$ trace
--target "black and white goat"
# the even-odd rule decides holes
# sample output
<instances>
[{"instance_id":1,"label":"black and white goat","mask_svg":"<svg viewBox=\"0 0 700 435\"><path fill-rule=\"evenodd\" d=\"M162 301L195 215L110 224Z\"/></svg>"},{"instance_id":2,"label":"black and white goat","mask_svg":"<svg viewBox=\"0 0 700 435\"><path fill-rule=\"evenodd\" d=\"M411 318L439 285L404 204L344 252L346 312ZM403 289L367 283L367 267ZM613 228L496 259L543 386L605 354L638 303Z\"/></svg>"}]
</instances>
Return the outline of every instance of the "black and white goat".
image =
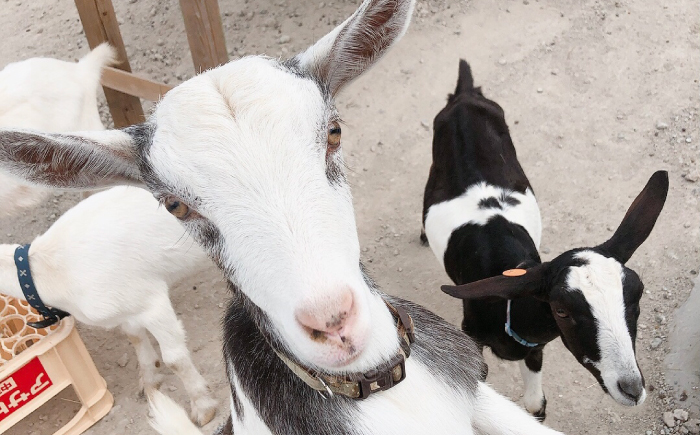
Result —
<instances>
[{"instance_id":1,"label":"black and white goat","mask_svg":"<svg viewBox=\"0 0 700 435\"><path fill-rule=\"evenodd\" d=\"M540 212L530 184L518 161L501 106L483 96L480 88L475 88L469 64L461 60L457 88L434 122L433 161L424 196L424 234L436 256L457 286L444 286L443 291L463 300L464 318L461 328L482 346L487 345L498 358L519 361L525 387L524 403L529 412L544 420L546 401L540 381L544 346L559 336L579 362L594 375L604 390L622 405L639 405L645 400L644 380L635 358L635 340L643 285L636 273L623 265L649 235L664 204L668 188L668 175L662 171L656 172L632 205L612 238L599 246L567 251L549 262L541 263L538 251L541 234Z\"/></svg>"},{"instance_id":2,"label":"black and white goat","mask_svg":"<svg viewBox=\"0 0 700 435\"><path fill-rule=\"evenodd\" d=\"M365 0L355 14L304 52L285 62L261 56L245 57L196 76L167 93L148 122L121 130L63 135L21 131L0 131L0 167L32 182L69 189L126 183L145 185L206 249L228 278L234 296L224 320L224 353L230 384L232 416L226 429L237 434L475 434L556 434L481 381L483 360L473 340L418 305L382 294L364 273L349 186L344 175L341 153L341 130L333 97L380 58L404 33L412 16L413 0ZM167 435L200 433L178 406L157 392L152 396L156 428ZM415 340L403 371L396 363L407 350L404 309L414 318ZM404 381L365 400L354 400L359 383L380 374L384 380L361 385L362 394L386 387L405 374ZM326 382L344 378L333 397L322 397L311 385L333 392Z\"/></svg>"}]
</instances>

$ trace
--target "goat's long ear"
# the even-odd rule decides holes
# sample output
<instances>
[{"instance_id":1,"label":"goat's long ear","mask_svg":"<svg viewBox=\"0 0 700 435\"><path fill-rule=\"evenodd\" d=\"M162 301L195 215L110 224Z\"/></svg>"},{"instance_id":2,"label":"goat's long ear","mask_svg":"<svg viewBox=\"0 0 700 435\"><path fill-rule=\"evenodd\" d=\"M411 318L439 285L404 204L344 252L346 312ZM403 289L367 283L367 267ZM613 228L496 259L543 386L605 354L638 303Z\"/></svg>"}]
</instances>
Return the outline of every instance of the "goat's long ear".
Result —
<instances>
[{"instance_id":1,"label":"goat's long ear","mask_svg":"<svg viewBox=\"0 0 700 435\"><path fill-rule=\"evenodd\" d=\"M105 187L122 184L142 185L138 164L138 156L135 138L146 126L134 126L123 130L94 131L63 134L53 134L23 130L0 130L0 169L30 183L52 188L67 189L81 189Z\"/></svg>"},{"instance_id":2,"label":"goat's long ear","mask_svg":"<svg viewBox=\"0 0 700 435\"><path fill-rule=\"evenodd\" d=\"M528 296L538 297L544 299L546 298L545 285L544 279L549 263L543 263L526 270L518 269L506 271L501 275L466 284L454 286L445 285L441 287L442 291L456 298L470 300L495 298L502 299L513 299Z\"/></svg>"},{"instance_id":3,"label":"goat's long ear","mask_svg":"<svg viewBox=\"0 0 700 435\"><path fill-rule=\"evenodd\" d=\"M647 238L651 232L664 205L669 187L669 180L667 171L657 171L651 177L645 187L629 208L620 225L611 238L600 246L602 250L606 251L623 264L627 262L636 250Z\"/></svg>"},{"instance_id":4,"label":"goat's long ear","mask_svg":"<svg viewBox=\"0 0 700 435\"><path fill-rule=\"evenodd\" d=\"M332 96L336 95L340 89L359 76L376 62L396 42L403 36L409 24L415 0L365 0L357 11L348 19L297 57L301 67L309 72L327 88Z\"/></svg>"}]
</instances>

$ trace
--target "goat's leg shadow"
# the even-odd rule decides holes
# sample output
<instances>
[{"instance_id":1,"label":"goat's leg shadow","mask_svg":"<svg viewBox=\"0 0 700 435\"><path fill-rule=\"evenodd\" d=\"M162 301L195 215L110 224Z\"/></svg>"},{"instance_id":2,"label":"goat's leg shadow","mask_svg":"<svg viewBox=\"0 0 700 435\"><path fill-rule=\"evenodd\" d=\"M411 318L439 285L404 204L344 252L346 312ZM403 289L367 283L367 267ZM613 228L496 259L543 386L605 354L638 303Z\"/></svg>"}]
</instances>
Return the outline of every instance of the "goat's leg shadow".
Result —
<instances>
[{"instance_id":1,"label":"goat's leg shadow","mask_svg":"<svg viewBox=\"0 0 700 435\"><path fill-rule=\"evenodd\" d=\"M540 421L544 421L546 417L546 409L547 401L542 388L542 375L543 353L543 349L538 349L530 352L524 360L519 361L519 365L524 384L524 399L525 408L535 417Z\"/></svg>"},{"instance_id":2,"label":"goat's leg shadow","mask_svg":"<svg viewBox=\"0 0 700 435\"><path fill-rule=\"evenodd\" d=\"M161 364L157 353L150 341L145 328L124 324L121 328L126 334L130 342L134 346L138 362L140 374L139 385L139 396L144 397L146 392L152 389L158 390L163 380L163 375L157 371Z\"/></svg>"},{"instance_id":3,"label":"goat's leg shadow","mask_svg":"<svg viewBox=\"0 0 700 435\"><path fill-rule=\"evenodd\" d=\"M211 421L216 414L217 404L211 393L206 381L194 365L186 345L186 335L182 324L177 317L165 290L162 294L166 296L162 300L154 302L153 307L154 312L150 313L147 317L151 323L146 326L148 330L155 338L159 345L164 362L181 380L190 398L191 412L191 417L194 422L201 426Z\"/></svg>"}]
</instances>

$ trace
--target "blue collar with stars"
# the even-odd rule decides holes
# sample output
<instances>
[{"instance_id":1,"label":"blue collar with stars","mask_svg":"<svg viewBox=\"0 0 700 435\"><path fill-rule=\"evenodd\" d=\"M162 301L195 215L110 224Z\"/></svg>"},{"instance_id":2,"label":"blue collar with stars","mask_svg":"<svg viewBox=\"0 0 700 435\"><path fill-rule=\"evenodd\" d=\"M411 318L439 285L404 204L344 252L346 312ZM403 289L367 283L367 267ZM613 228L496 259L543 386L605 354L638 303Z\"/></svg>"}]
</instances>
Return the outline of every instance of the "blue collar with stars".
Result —
<instances>
[{"instance_id":1,"label":"blue collar with stars","mask_svg":"<svg viewBox=\"0 0 700 435\"><path fill-rule=\"evenodd\" d=\"M539 343L532 343L522 338L511 329L511 301L509 298L507 301L507 316L505 326L505 332L517 342L522 345L530 348L535 347L539 345Z\"/></svg>"},{"instance_id":2,"label":"blue collar with stars","mask_svg":"<svg viewBox=\"0 0 700 435\"><path fill-rule=\"evenodd\" d=\"M38 329L46 328L58 322L63 318L69 316L70 314L59 309L47 307L42 301L34 284L29 265L29 253L30 243L16 248L14 255L14 259L21 289L27 302L43 316L44 320L37 322L27 322L28 326Z\"/></svg>"}]
</instances>

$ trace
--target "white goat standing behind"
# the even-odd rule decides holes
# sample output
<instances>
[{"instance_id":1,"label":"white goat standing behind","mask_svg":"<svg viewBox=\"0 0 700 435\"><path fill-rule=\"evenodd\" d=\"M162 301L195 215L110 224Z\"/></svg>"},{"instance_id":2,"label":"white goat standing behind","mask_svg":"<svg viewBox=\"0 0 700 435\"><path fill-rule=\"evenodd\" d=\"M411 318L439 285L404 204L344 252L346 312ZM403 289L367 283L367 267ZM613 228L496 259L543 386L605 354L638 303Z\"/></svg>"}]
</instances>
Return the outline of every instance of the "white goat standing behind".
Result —
<instances>
[{"instance_id":1,"label":"white goat standing behind","mask_svg":"<svg viewBox=\"0 0 700 435\"><path fill-rule=\"evenodd\" d=\"M205 381L194 365L186 345L185 332L172 307L168 292L172 284L205 268L211 263L199 246L183 235L184 231L175 218L161 208L150 193L136 187L116 187L92 196L68 211L32 243L29 253L31 270L41 299L48 305L69 312L81 323L109 328L120 326L135 347L141 373L140 387L147 392L158 388L163 378L157 371L160 362L146 332L150 332L159 343L163 360L182 380L191 399L192 419L201 425L211 421L216 412L216 402L212 397ZM52 131L81 130L104 130L97 109L96 92L102 68L115 60L114 50L104 43L76 63L44 58L36 58L11 64L0 72L0 126L41 129ZM38 204L51 191L43 187L24 185L16 178L0 173L0 202L3 206L1 217ZM16 245L0 245L0 292L23 299L13 258Z\"/></svg>"},{"instance_id":2,"label":"white goat standing behind","mask_svg":"<svg viewBox=\"0 0 700 435\"><path fill-rule=\"evenodd\" d=\"M0 128L23 128L54 132L61 132L83 130L104 130L97 108L97 88L103 67L115 63L116 55L113 48L107 44L102 44L85 56L77 63L48 58L33 58L8 64L0 73ZM0 217L10 216L20 211L34 206L43 201L50 190L33 185L26 184L4 173L0 174Z\"/></svg>"}]
</instances>

